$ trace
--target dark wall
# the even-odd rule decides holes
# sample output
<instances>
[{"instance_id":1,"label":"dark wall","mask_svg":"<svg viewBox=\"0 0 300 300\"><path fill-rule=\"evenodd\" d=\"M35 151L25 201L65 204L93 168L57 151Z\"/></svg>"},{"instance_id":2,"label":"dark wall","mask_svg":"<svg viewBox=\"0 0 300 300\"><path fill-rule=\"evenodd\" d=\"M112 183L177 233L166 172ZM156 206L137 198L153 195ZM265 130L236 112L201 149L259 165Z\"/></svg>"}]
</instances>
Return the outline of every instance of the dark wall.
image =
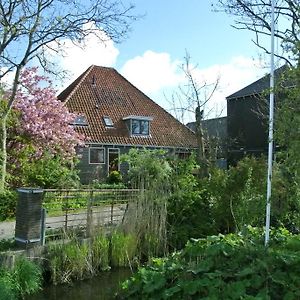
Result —
<instances>
[{"instance_id":1,"label":"dark wall","mask_svg":"<svg viewBox=\"0 0 300 300\"><path fill-rule=\"evenodd\" d=\"M103 164L89 164L89 148L87 147L81 148L80 153L81 156L80 161L78 165L80 179L82 184L89 184L96 180L100 182L105 182L106 179L108 175L108 159L107 161L108 153L108 149L111 148L116 148L120 149L120 155L127 153L129 151L130 147L122 146L119 147L111 145L109 146L96 145L96 144L92 146L103 148L105 149L105 159L104 157L105 163ZM126 171L126 166L125 166L121 164L120 169L121 173L125 173Z\"/></svg>"},{"instance_id":2,"label":"dark wall","mask_svg":"<svg viewBox=\"0 0 300 300\"><path fill-rule=\"evenodd\" d=\"M228 149L228 156L229 164L233 164L244 156L247 155L252 155L259 156L267 152L268 142L268 124L267 99L256 95L232 99L227 100L227 110L228 120L227 120L229 144Z\"/></svg>"}]
</instances>

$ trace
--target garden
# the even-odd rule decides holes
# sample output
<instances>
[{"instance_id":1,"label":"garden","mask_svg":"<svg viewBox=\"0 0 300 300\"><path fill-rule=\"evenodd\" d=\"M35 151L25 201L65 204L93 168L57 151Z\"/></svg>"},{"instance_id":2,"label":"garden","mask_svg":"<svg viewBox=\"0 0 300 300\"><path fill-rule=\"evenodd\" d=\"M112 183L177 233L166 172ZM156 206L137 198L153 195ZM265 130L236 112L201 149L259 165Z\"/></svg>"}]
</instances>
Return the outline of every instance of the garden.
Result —
<instances>
[{"instance_id":1,"label":"garden","mask_svg":"<svg viewBox=\"0 0 300 300\"><path fill-rule=\"evenodd\" d=\"M109 187L113 184L141 190L142 194L128 211L128 222L108 235L100 231L87 241L80 240L74 235L66 235L63 243L49 246L46 258L30 260L23 257L17 259L11 269L2 268L0 274L1 299L14 299L34 293L43 286L43 279L55 284L67 283L88 278L106 270L117 267L130 267L134 273L133 277L124 282L121 290L116 297L122 299L242 299L298 299L300 279L299 251L300 247L300 182L299 171L300 153L298 133L299 119L294 110L298 109L299 92L296 88L288 93L285 102L278 108L276 140L281 147L274 162L272 183L271 238L269 245L265 247L263 240L265 217L267 165L265 157L246 157L226 170L217 169L208 156L205 175L201 171L202 165L194 154L183 160L170 155L164 150L133 149L120 159L130 166L125 182L119 174L113 174L103 183L96 182L88 188ZM9 119L7 146L6 158L8 162L0 195L0 220L14 219L16 200L15 188L21 186L36 186L44 188L81 188L76 164L77 160L75 146L82 145L82 137L75 132L69 124L72 118L61 104L55 101L53 90L49 95L49 86L44 90L38 87L38 81L46 79L38 77L35 69L30 69L21 75L22 85L17 94L17 101ZM9 241L1 241L0 251L7 251L15 246ZM50 130L58 121L65 120L56 131ZM1 105L5 108L6 103L2 100ZM289 76L298 76L297 71Z\"/></svg>"}]
</instances>

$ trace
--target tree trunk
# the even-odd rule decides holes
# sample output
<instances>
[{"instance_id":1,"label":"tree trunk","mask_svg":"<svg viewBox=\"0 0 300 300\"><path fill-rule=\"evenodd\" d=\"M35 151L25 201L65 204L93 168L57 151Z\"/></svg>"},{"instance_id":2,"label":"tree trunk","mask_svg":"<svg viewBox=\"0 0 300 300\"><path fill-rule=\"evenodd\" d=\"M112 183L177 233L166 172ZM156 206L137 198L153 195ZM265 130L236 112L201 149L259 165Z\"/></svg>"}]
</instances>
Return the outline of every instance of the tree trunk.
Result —
<instances>
[{"instance_id":1,"label":"tree trunk","mask_svg":"<svg viewBox=\"0 0 300 300\"><path fill-rule=\"evenodd\" d=\"M7 166L7 121L9 113L9 111L6 111L1 119L1 126L2 140L1 151L2 153L1 170L0 188L0 192L3 192L4 191L6 186Z\"/></svg>"},{"instance_id":2,"label":"tree trunk","mask_svg":"<svg viewBox=\"0 0 300 300\"><path fill-rule=\"evenodd\" d=\"M196 125L196 135L198 147L197 156L197 163L198 163L200 167L200 171L199 176L202 178L208 176L208 162L206 158L204 144L204 138L202 125L203 111L202 112L199 105L196 109L195 113Z\"/></svg>"}]
</instances>

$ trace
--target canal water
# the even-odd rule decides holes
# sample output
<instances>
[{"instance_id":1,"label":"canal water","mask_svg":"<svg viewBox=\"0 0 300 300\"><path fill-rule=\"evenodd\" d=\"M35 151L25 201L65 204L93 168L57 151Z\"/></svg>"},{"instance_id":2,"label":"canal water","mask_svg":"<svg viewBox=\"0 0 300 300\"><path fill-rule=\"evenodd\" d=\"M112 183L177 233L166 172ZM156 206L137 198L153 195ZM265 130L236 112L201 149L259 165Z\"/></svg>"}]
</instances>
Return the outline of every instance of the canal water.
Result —
<instances>
[{"instance_id":1,"label":"canal water","mask_svg":"<svg viewBox=\"0 0 300 300\"><path fill-rule=\"evenodd\" d=\"M76 282L71 285L46 286L43 290L36 294L30 296L27 300L94 300L109 300L113 299L114 294L119 290L120 283L124 281L129 278L132 274L130 270L131 269L124 268L113 270L106 272L104 272L100 275L88 280Z\"/></svg>"}]
</instances>

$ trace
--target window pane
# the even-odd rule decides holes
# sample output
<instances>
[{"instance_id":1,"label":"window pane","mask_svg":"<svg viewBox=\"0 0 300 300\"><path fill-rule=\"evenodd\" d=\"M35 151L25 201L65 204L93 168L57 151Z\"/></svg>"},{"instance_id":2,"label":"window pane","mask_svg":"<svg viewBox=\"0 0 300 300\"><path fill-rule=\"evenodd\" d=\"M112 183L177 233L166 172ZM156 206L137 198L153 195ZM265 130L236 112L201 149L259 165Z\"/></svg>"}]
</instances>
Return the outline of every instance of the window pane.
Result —
<instances>
[{"instance_id":1,"label":"window pane","mask_svg":"<svg viewBox=\"0 0 300 300\"><path fill-rule=\"evenodd\" d=\"M109 127L113 127L113 123L110 117L103 117L103 118L105 125L105 126Z\"/></svg>"},{"instance_id":2,"label":"window pane","mask_svg":"<svg viewBox=\"0 0 300 300\"><path fill-rule=\"evenodd\" d=\"M132 134L140 134L140 122L137 120L132 120Z\"/></svg>"},{"instance_id":3,"label":"window pane","mask_svg":"<svg viewBox=\"0 0 300 300\"><path fill-rule=\"evenodd\" d=\"M94 164L104 163L104 149L96 148L91 148L89 149L90 153L90 163L96 163Z\"/></svg>"},{"instance_id":4,"label":"window pane","mask_svg":"<svg viewBox=\"0 0 300 300\"><path fill-rule=\"evenodd\" d=\"M144 135L149 135L149 122L147 121L140 121L141 123L141 129L140 133Z\"/></svg>"}]
</instances>

